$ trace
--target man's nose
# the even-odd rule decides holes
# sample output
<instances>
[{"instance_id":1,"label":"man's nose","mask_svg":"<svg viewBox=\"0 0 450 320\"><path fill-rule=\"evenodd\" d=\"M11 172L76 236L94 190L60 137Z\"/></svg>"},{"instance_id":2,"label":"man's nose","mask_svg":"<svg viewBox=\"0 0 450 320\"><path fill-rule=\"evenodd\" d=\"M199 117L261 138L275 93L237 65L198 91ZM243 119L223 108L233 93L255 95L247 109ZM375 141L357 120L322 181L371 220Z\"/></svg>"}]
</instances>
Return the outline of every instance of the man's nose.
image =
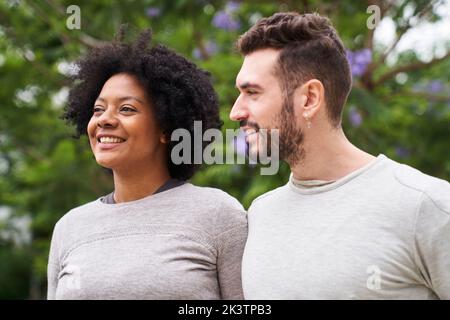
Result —
<instances>
[{"instance_id":1,"label":"man's nose","mask_svg":"<svg viewBox=\"0 0 450 320\"><path fill-rule=\"evenodd\" d=\"M248 110L244 105L241 100L241 96L239 96L235 102L230 112L230 114L229 116L231 120L236 121L241 121L247 119L249 115L248 112Z\"/></svg>"}]
</instances>

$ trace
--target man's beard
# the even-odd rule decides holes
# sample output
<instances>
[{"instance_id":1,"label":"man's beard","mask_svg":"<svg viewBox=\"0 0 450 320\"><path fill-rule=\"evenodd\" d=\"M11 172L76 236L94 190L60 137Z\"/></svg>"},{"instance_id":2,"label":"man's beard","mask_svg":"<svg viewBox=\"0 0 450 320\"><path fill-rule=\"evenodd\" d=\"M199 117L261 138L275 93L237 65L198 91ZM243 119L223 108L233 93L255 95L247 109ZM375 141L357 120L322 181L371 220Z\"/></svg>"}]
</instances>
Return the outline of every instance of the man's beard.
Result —
<instances>
[{"instance_id":1,"label":"man's beard","mask_svg":"<svg viewBox=\"0 0 450 320\"><path fill-rule=\"evenodd\" d=\"M305 157L305 152L302 145L304 137L303 131L297 127L292 98L286 97L284 100L283 105L279 113L276 115L274 123L276 128L280 129L279 140L279 158L287 162L291 167L295 165Z\"/></svg>"},{"instance_id":2,"label":"man's beard","mask_svg":"<svg viewBox=\"0 0 450 320\"><path fill-rule=\"evenodd\" d=\"M296 127L294 110L292 103L292 99L285 98L280 112L274 116L271 127L261 132L258 124L253 122L242 121L241 126L247 125L254 128L258 135L257 143L259 144L256 149L258 150L267 150L267 156L272 157L278 153L277 159L285 160L291 167L295 165L304 158L305 154L302 144L304 136L302 130ZM273 129L278 130L278 143L275 143L272 147L272 137L274 136L272 132ZM247 144L247 152L251 152L251 148Z\"/></svg>"}]
</instances>

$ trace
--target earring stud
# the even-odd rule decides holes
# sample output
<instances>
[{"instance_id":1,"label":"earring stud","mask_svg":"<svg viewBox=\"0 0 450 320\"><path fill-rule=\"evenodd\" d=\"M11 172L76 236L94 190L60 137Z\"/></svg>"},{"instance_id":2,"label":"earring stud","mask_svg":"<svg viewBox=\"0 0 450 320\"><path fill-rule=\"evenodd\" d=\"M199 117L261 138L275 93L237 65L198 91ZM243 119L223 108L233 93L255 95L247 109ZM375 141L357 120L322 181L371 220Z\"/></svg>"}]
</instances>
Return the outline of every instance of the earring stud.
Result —
<instances>
[{"instance_id":1,"label":"earring stud","mask_svg":"<svg viewBox=\"0 0 450 320\"><path fill-rule=\"evenodd\" d=\"M304 112L303 115L305 118L307 122L307 128L310 129L312 125L310 120L309 118L309 114L308 112Z\"/></svg>"}]
</instances>

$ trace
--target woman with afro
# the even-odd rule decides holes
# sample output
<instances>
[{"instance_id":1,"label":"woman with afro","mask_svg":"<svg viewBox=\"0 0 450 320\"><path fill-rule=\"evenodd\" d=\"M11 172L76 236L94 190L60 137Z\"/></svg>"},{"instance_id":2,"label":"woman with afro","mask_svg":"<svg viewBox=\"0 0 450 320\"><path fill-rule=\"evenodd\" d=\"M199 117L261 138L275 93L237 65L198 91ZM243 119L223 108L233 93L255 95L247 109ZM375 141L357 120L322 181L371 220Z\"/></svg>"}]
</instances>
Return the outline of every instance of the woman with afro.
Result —
<instances>
[{"instance_id":1,"label":"woman with afro","mask_svg":"<svg viewBox=\"0 0 450 320\"><path fill-rule=\"evenodd\" d=\"M236 199L217 189L195 186L186 181L198 170L198 165L186 163L174 164L171 159L171 150L176 144L171 141L171 133L178 128L188 130L193 138L194 121L201 121L203 132L211 128L220 128L217 98L208 75L183 57L161 45L150 47L151 31L145 31L132 43L125 43L122 32L118 39L102 47L94 49L77 62L77 73L74 77L64 118L76 127L77 137L87 134L96 163L112 171L115 191L96 200L70 210L56 224L53 233L48 265L48 299L242 299L241 260L247 235L247 225L245 211Z\"/></svg>"}]
</instances>

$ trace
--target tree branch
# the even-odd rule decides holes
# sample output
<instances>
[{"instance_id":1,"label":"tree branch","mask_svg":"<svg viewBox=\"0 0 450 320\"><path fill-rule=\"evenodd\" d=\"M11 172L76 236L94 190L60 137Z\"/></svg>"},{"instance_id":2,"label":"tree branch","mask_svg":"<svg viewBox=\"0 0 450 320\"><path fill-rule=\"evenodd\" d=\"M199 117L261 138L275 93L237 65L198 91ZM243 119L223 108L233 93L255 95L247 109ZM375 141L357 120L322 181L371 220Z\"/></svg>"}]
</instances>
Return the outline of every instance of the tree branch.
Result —
<instances>
[{"instance_id":1,"label":"tree branch","mask_svg":"<svg viewBox=\"0 0 450 320\"><path fill-rule=\"evenodd\" d=\"M397 37L394 42L381 56L379 60L375 65L375 67L385 62L385 60L390 53L394 50L399 42L406 33L409 30L413 27L411 24L411 19L417 16L418 18L422 18L427 14L431 12L432 8L433 8L432 3L429 3L421 10L417 13L411 16L406 24L406 25L400 27L399 30Z\"/></svg>"},{"instance_id":2,"label":"tree branch","mask_svg":"<svg viewBox=\"0 0 450 320\"><path fill-rule=\"evenodd\" d=\"M103 41L95 38L87 34L83 34L85 33L81 34L80 33L80 37L76 39L78 39L78 41L87 46L92 48L99 47L103 46L103 45L107 44L107 41Z\"/></svg>"},{"instance_id":3,"label":"tree branch","mask_svg":"<svg viewBox=\"0 0 450 320\"><path fill-rule=\"evenodd\" d=\"M193 33L195 43L196 43L198 48L200 51L201 55L204 60L208 60L210 57L210 56L204 44L203 37L202 33L196 29L196 27L194 24L194 35Z\"/></svg>"},{"instance_id":4,"label":"tree branch","mask_svg":"<svg viewBox=\"0 0 450 320\"><path fill-rule=\"evenodd\" d=\"M82 44L88 47L92 48L101 46L105 44L106 42L95 38L85 33L83 33L78 30L79 37L74 38ZM43 12L39 6L31 1L26 2L37 14L49 27L53 27L52 26L47 17L45 12ZM63 7L55 4L52 0L47 0L47 3L57 12L63 17L66 15L65 11ZM65 33L59 33L58 35L62 43L66 44L71 41L72 37Z\"/></svg>"},{"instance_id":5,"label":"tree branch","mask_svg":"<svg viewBox=\"0 0 450 320\"><path fill-rule=\"evenodd\" d=\"M446 95L434 94L427 92L426 92L401 91L390 95L390 99L394 96L404 96L420 98L424 98L430 101L437 102L446 102L450 101L450 96Z\"/></svg>"},{"instance_id":6,"label":"tree branch","mask_svg":"<svg viewBox=\"0 0 450 320\"><path fill-rule=\"evenodd\" d=\"M392 7L392 3L387 3L381 2L378 0L368 0L367 3L368 6L373 5L377 5L380 9L380 21L382 20L385 15L386 12ZM378 24L373 29L369 29L365 43L365 48L369 48L371 51L373 48L373 39L376 28Z\"/></svg>"},{"instance_id":7,"label":"tree branch","mask_svg":"<svg viewBox=\"0 0 450 320\"><path fill-rule=\"evenodd\" d=\"M429 62L418 62L400 66L389 71L382 75L376 80L373 82L373 86L377 86L392 78L396 75L401 72L410 72L422 69L426 67L430 67L439 63L449 58L450 56L450 50L447 54L440 58L436 58L432 60Z\"/></svg>"},{"instance_id":8,"label":"tree branch","mask_svg":"<svg viewBox=\"0 0 450 320\"><path fill-rule=\"evenodd\" d=\"M368 66L361 79L361 82L367 90L371 91L373 88L373 72L377 66L376 62L372 61ZM393 6L393 2L383 2L376 0L368 0L367 5L377 5L380 9L380 21L384 17L387 11ZM378 25L376 25L374 29L369 29L365 43L365 48L367 48L371 51L373 56L373 40L375 31Z\"/></svg>"},{"instance_id":9,"label":"tree branch","mask_svg":"<svg viewBox=\"0 0 450 320\"><path fill-rule=\"evenodd\" d=\"M418 18L423 19L425 15L429 14L432 10L434 2L430 2L422 7L417 7L415 12L408 20L405 24L398 26L397 32L397 36L394 42L388 47L386 51L381 54L380 58L376 61L372 61L368 66L361 80L365 87L370 91L379 83L373 80L373 73L378 67L384 63L387 57L396 47L402 38L413 26L410 21L414 18ZM394 2L390 2L381 8L382 18L386 12L393 6ZM368 35L373 38L373 33ZM370 39L371 44L373 39Z\"/></svg>"}]
</instances>

